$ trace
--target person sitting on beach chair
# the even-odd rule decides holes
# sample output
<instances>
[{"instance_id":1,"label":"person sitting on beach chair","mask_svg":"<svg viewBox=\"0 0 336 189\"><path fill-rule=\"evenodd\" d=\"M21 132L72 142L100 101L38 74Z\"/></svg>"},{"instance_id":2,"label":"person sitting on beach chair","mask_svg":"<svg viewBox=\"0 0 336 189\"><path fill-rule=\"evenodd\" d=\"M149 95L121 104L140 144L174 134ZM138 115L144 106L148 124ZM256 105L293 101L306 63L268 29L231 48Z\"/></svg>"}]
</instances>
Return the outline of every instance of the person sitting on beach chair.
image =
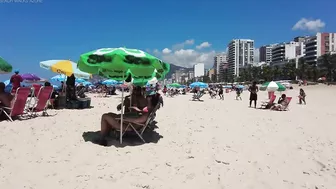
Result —
<instances>
[{"instance_id":1,"label":"person sitting on beach chair","mask_svg":"<svg viewBox=\"0 0 336 189\"><path fill-rule=\"evenodd\" d=\"M124 112L126 113L132 111L128 108L132 106L133 106L141 108L145 107L147 104L145 103L147 103L142 91L142 88L140 87L136 87L133 91L131 95L125 97L123 105L124 105ZM121 103L117 106L117 110L120 111L122 107L121 108Z\"/></svg>"},{"instance_id":2,"label":"person sitting on beach chair","mask_svg":"<svg viewBox=\"0 0 336 189\"><path fill-rule=\"evenodd\" d=\"M6 87L4 83L2 82L0 82L0 108L6 107L7 108L11 107L12 101L14 97L9 93L6 93L5 91L5 87ZM0 114L0 120L6 120L7 118L7 117L4 113ZM3 109L3 111L6 111L6 109ZM9 113L8 111L7 113Z\"/></svg>"},{"instance_id":3,"label":"person sitting on beach chair","mask_svg":"<svg viewBox=\"0 0 336 189\"><path fill-rule=\"evenodd\" d=\"M215 91L211 89L209 90L209 94L212 99L216 98L217 94L216 91Z\"/></svg>"},{"instance_id":4,"label":"person sitting on beach chair","mask_svg":"<svg viewBox=\"0 0 336 189\"><path fill-rule=\"evenodd\" d=\"M121 116L113 113L112 113L107 113L102 115L101 121L101 125L100 138L96 140L98 144L103 146L107 146L107 142L106 138L109 134L111 130L119 130L121 125L120 121L121 120L117 118ZM151 93L146 96L147 104L147 106L141 110L135 107L133 108L137 110L142 113L138 115L140 116L134 117L129 117L126 113L125 115L124 122L129 122L134 123L143 124L147 121L148 117L150 114L158 104L159 102L159 97L153 90ZM141 127L138 125L134 124L134 127Z\"/></svg>"},{"instance_id":5,"label":"person sitting on beach chair","mask_svg":"<svg viewBox=\"0 0 336 189\"><path fill-rule=\"evenodd\" d=\"M289 103L287 99L285 94L282 94L278 101L278 103L274 105L269 109L274 110L282 111L286 109Z\"/></svg>"}]
</instances>

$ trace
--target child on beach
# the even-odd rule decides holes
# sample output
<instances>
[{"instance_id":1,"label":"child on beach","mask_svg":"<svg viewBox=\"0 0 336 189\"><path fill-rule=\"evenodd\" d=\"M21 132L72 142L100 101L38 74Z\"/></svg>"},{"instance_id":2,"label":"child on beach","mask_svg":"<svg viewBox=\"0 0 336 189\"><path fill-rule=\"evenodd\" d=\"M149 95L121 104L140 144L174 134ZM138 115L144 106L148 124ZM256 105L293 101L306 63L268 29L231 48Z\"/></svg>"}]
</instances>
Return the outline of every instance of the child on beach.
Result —
<instances>
[{"instance_id":1,"label":"child on beach","mask_svg":"<svg viewBox=\"0 0 336 189\"><path fill-rule=\"evenodd\" d=\"M242 100L241 95L242 91L241 90L243 89L237 88L236 91L236 100L238 100L238 99Z\"/></svg>"},{"instance_id":2,"label":"child on beach","mask_svg":"<svg viewBox=\"0 0 336 189\"><path fill-rule=\"evenodd\" d=\"M300 87L300 92L298 98L299 96L299 104L302 104L303 101L306 106L306 102L305 99L306 95L303 89L301 88Z\"/></svg>"}]
</instances>

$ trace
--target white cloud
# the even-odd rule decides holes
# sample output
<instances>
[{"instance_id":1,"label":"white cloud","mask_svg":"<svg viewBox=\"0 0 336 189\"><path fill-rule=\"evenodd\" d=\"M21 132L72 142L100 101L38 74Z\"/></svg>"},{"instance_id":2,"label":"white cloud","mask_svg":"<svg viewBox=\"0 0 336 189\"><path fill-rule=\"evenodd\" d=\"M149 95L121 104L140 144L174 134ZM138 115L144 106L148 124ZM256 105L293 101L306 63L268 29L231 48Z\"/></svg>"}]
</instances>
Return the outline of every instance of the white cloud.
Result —
<instances>
[{"instance_id":1,"label":"white cloud","mask_svg":"<svg viewBox=\"0 0 336 189\"><path fill-rule=\"evenodd\" d=\"M181 43L173 45L172 49L174 50L178 50L182 49L186 46L189 45L193 45L194 43L194 39L189 39Z\"/></svg>"},{"instance_id":2,"label":"white cloud","mask_svg":"<svg viewBox=\"0 0 336 189\"><path fill-rule=\"evenodd\" d=\"M187 39L184 43L187 45L193 45L194 44L194 40L192 39L188 40Z\"/></svg>"},{"instance_id":3,"label":"white cloud","mask_svg":"<svg viewBox=\"0 0 336 189\"><path fill-rule=\"evenodd\" d=\"M168 54L172 52L173 51L168 48L166 48L162 50L163 55L164 54Z\"/></svg>"},{"instance_id":4,"label":"white cloud","mask_svg":"<svg viewBox=\"0 0 336 189\"><path fill-rule=\"evenodd\" d=\"M211 46L212 45L208 42L204 42L199 45L195 47L198 49L207 48Z\"/></svg>"},{"instance_id":5,"label":"white cloud","mask_svg":"<svg viewBox=\"0 0 336 189\"><path fill-rule=\"evenodd\" d=\"M181 50L174 51L174 53L167 54L163 54L159 57L161 57L163 61L174 64L180 66L187 67L191 68L194 64L199 63L204 63L206 68L207 67L212 67L213 63L214 57L217 53L214 51L204 52L200 52L193 49L179 49Z\"/></svg>"},{"instance_id":6,"label":"white cloud","mask_svg":"<svg viewBox=\"0 0 336 189\"><path fill-rule=\"evenodd\" d=\"M318 19L314 20L310 19L302 18L292 27L292 30L302 30L315 32L319 31L324 28L326 24L322 20Z\"/></svg>"}]
</instances>

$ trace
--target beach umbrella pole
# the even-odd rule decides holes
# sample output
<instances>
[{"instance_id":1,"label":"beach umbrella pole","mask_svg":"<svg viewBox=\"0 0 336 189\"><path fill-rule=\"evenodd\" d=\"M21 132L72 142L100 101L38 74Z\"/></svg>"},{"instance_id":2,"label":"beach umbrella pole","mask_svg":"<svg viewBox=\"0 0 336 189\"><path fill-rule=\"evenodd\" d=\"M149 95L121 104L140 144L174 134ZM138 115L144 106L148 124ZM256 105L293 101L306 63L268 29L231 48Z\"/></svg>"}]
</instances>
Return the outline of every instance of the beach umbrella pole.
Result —
<instances>
[{"instance_id":1,"label":"beach umbrella pole","mask_svg":"<svg viewBox=\"0 0 336 189\"><path fill-rule=\"evenodd\" d=\"M120 144L122 144L123 130L123 112L124 106L123 108L124 104L124 89L122 86L122 94L121 101L122 99L121 105L122 109L121 107L121 117L120 132Z\"/></svg>"}]
</instances>

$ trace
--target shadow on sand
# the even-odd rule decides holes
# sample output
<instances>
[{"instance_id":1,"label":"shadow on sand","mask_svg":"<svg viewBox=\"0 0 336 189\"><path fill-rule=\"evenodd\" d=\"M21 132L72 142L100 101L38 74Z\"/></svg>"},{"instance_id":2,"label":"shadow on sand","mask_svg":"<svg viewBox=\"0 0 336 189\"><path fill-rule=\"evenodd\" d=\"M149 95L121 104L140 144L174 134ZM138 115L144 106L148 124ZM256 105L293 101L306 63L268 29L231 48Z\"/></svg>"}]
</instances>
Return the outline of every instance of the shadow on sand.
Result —
<instances>
[{"instance_id":1,"label":"shadow on sand","mask_svg":"<svg viewBox=\"0 0 336 189\"><path fill-rule=\"evenodd\" d=\"M137 146L145 144L141 140L136 133L132 132L126 132L123 137L123 142L124 143L120 144L119 139L119 137L112 136L108 138L108 147L113 146L118 147L133 146ZM155 128L159 128L154 123L151 127L146 129L143 135L144 140L148 143L157 143L157 142L164 137L154 130ZM100 131L87 131L89 132L84 132L82 136L85 142L91 142L98 145L96 141L100 136Z\"/></svg>"}]
</instances>

